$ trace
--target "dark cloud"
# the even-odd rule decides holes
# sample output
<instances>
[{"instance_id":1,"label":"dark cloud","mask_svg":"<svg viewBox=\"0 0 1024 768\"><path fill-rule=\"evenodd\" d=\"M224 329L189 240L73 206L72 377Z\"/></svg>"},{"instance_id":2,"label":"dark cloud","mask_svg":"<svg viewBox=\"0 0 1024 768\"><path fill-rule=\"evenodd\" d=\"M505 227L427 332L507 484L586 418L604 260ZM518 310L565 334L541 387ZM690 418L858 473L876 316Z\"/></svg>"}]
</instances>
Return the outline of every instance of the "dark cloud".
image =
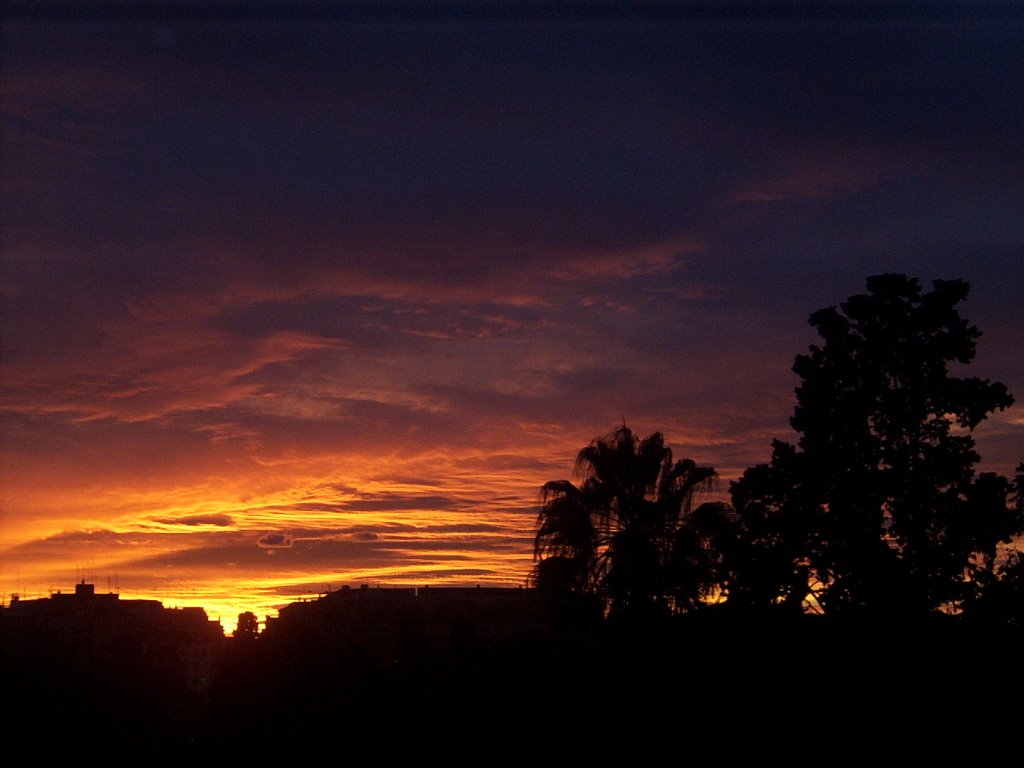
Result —
<instances>
[{"instance_id":1,"label":"dark cloud","mask_svg":"<svg viewBox=\"0 0 1024 768\"><path fill-rule=\"evenodd\" d=\"M294 540L289 534L279 533L268 533L258 538L257 545L263 549L286 549L291 548L294 544Z\"/></svg>"},{"instance_id":2,"label":"dark cloud","mask_svg":"<svg viewBox=\"0 0 1024 768\"><path fill-rule=\"evenodd\" d=\"M380 551L394 553L399 560L405 559L425 562L474 559L478 555L484 553L492 554L511 553L532 555L533 536L503 537L493 540L487 537L464 536L454 540L447 538L424 539L416 537L390 537L380 540Z\"/></svg>"},{"instance_id":3,"label":"dark cloud","mask_svg":"<svg viewBox=\"0 0 1024 768\"><path fill-rule=\"evenodd\" d=\"M267 505L259 508L260 511L283 511L306 512L338 512L341 508L340 504L336 504L313 502L297 502L297 503L286 505Z\"/></svg>"},{"instance_id":4,"label":"dark cloud","mask_svg":"<svg viewBox=\"0 0 1024 768\"><path fill-rule=\"evenodd\" d=\"M421 532L446 533L495 533L506 532L502 527L484 523L466 523L464 524L428 525L424 526L420 526L416 529Z\"/></svg>"},{"instance_id":5,"label":"dark cloud","mask_svg":"<svg viewBox=\"0 0 1024 768\"><path fill-rule=\"evenodd\" d=\"M467 501L448 497L438 496L404 496L397 494L385 494L378 497L351 501L343 504L343 508L347 511L383 511L417 509L430 509L441 510L461 507L465 505Z\"/></svg>"},{"instance_id":6,"label":"dark cloud","mask_svg":"<svg viewBox=\"0 0 1024 768\"><path fill-rule=\"evenodd\" d=\"M501 551L502 547L470 543L461 545L455 550L438 553L436 544L414 541L385 544L372 540L294 540L291 547L274 546L270 548L255 547L244 543L184 546L176 551L134 559L126 559L115 566L122 573L153 571L159 573L161 569L174 568L195 569L198 573L209 574L231 569L243 576L308 570L335 573L359 569L386 569L389 579L392 569L411 568L437 568L442 570L451 565L473 562L476 552ZM521 557L525 549L521 547L508 549Z\"/></svg>"},{"instance_id":7,"label":"dark cloud","mask_svg":"<svg viewBox=\"0 0 1024 768\"><path fill-rule=\"evenodd\" d=\"M501 469L534 471L549 468L547 463L535 457L516 455L491 454L481 457L470 457L463 460L463 465L468 468L485 469Z\"/></svg>"},{"instance_id":8,"label":"dark cloud","mask_svg":"<svg viewBox=\"0 0 1024 768\"><path fill-rule=\"evenodd\" d=\"M258 546L252 546L252 540L230 544L184 547L176 551L127 562L124 567L147 568L174 567L212 569L228 567L241 569L241 574L272 573L284 568L334 569L348 567L383 567L393 558L376 550L370 543L336 540L295 540L284 534L269 534L259 539Z\"/></svg>"},{"instance_id":9,"label":"dark cloud","mask_svg":"<svg viewBox=\"0 0 1024 768\"><path fill-rule=\"evenodd\" d=\"M67 531L57 534L31 540L5 549L5 555L14 558L31 558L44 553L60 552L69 548L78 549L82 547L102 547L122 541L127 537L107 529L85 531Z\"/></svg>"},{"instance_id":10,"label":"dark cloud","mask_svg":"<svg viewBox=\"0 0 1024 768\"><path fill-rule=\"evenodd\" d=\"M233 519L230 515L224 514L207 514L203 515L193 515L176 518L153 518L154 522L172 525L201 526L208 525L222 527L231 526L233 523Z\"/></svg>"}]
</instances>

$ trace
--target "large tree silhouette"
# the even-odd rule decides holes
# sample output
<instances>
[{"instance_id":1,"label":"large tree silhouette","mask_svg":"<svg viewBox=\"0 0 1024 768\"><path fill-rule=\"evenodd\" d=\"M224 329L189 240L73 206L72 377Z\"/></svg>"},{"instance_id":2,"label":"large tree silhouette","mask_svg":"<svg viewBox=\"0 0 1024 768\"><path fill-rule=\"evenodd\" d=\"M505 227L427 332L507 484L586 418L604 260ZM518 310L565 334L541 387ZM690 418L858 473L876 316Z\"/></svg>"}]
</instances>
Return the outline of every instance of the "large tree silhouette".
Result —
<instances>
[{"instance_id":1,"label":"large tree silhouette","mask_svg":"<svg viewBox=\"0 0 1024 768\"><path fill-rule=\"evenodd\" d=\"M956 306L966 298L969 286L960 280L934 281L932 290L923 293L918 280L888 273L867 279L867 292L812 314L809 320L824 340L796 358L794 369L801 379L791 424L801 435L797 446L775 441L771 463L749 469L732 488L734 504L750 533L733 594L754 601L810 601L828 612L849 609L897 609L903 612L964 605L993 570L999 545L1021 532L1021 512L1007 505L1010 481L993 473L975 474L978 459L971 431L994 410L1007 408L1013 400L1003 384L977 379L951 376L949 364L972 361L980 331L961 317Z\"/></svg>"},{"instance_id":2,"label":"large tree silhouette","mask_svg":"<svg viewBox=\"0 0 1024 768\"><path fill-rule=\"evenodd\" d=\"M607 600L612 615L636 614L691 608L718 588L720 564L711 542L729 536L730 511L725 504L706 504L694 510L693 503L696 493L709 488L716 472L689 459L675 460L659 432L641 440L625 426L608 435L594 440L580 452L576 464L579 485L564 479L544 484L535 545L535 582L543 589L568 589L597 594Z\"/></svg>"},{"instance_id":3,"label":"large tree silhouette","mask_svg":"<svg viewBox=\"0 0 1024 768\"><path fill-rule=\"evenodd\" d=\"M990 623L1009 624L1024 628L1024 552L1019 547L1008 547L998 566L994 569L980 575L979 581L980 597L966 606L969 619ZM1011 496L1011 510L1020 526L1024 526L1024 462L1017 466Z\"/></svg>"}]
</instances>

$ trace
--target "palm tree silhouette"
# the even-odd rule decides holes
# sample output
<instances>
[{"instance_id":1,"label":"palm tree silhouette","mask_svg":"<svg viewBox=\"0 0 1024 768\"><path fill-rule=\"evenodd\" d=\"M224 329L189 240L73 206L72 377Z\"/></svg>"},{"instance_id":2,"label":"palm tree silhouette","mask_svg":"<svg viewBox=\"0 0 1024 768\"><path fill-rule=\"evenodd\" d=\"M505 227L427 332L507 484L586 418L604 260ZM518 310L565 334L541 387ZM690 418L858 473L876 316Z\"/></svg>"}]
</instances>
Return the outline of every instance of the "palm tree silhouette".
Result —
<instances>
[{"instance_id":1,"label":"palm tree silhouette","mask_svg":"<svg viewBox=\"0 0 1024 768\"><path fill-rule=\"evenodd\" d=\"M675 460L659 432L641 440L625 425L606 436L594 440L579 453L575 468L580 484L561 479L544 484L535 543L535 581L539 587L568 589L595 593L607 600L611 615L688 609L709 590L708 579L714 577L704 553L717 524L727 519L725 505L705 505L693 510L694 495L709 489L717 473L688 459Z\"/></svg>"}]
</instances>

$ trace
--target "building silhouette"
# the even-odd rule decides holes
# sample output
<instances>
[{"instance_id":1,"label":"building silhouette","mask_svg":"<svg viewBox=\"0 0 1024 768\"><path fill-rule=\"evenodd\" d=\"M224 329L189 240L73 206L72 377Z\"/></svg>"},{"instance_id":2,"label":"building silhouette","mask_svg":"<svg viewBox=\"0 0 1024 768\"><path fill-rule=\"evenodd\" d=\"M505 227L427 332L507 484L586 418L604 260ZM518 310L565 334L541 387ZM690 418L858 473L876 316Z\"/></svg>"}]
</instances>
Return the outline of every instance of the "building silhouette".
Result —
<instances>
[{"instance_id":1,"label":"building silhouette","mask_svg":"<svg viewBox=\"0 0 1024 768\"><path fill-rule=\"evenodd\" d=\"M14 599L0 611L0 681L5 691L5 726L25 744L31 744L35 761L44 763L102 755L106 763L132 762L141 750L158 750L166 760L173 752L187 749L203 726L215 688L219 661L226 643L220 623L209 620L203 608L167 608L155 600L122 600L117 593L96 593L95 586L82 580L71 593L57 592L44 599Z\"/></svg>"},{"instance_id":2,"label":"building silhouette","mask_svg":"<svg viewBox=\"0 0 1024 768\"><path fill-rule=\"evenodd\" d=\"M364 585L359 588L342 587L313 601L296 602L282 608L276 618L268 618L261 640L268 643L301 644L325 653L359 654L375 661L384 661L436 651L471 647L484 648L548 636L552 629L553 607L548 596L534 589L490 587L371 587Z\"/></svg>"},{"instance_id":3,"label":"building silhouette","mask_svg":"<svg viewBox=\"0 0 1024 768\"><path fill-rule=\"evenodd\" d=\"M97 593L94 585L82 580L71 593L59 591L46 598L23 600L15 596L0 615L6 663L23 669L38 666L74 671L101 670L113 676L136 675L168 682L202 696L210 690L217 651L225 639L220 623L208 619L204 609L196 607L166 608L156 600L122 600L117 593Z\"/></svg>"}]
</instances>

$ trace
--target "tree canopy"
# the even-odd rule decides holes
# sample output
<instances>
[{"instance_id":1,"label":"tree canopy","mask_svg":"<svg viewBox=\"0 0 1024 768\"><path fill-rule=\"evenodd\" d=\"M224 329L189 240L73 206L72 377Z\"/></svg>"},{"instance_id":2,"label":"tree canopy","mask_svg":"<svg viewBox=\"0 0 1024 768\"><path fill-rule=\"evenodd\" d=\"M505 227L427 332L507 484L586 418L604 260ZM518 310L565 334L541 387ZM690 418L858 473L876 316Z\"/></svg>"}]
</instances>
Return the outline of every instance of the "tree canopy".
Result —
<instances>
[{"instance_id":1,"label":"tree canopy","mask_svg":"<svg viewBox=\"0 0 1024 768\"><path fill-rule=\"evenodd\" d=\"M563 479L544 484L535 545L535 582L541 589L565 589L596 594L607 600L612 615L684 610L694 606L718 587L716 548L709 546L710 540L727 535L731 519L727 505L707 504L694 508L695 495L710 488L716 472L689 459L675 460L659 432L640 440L626 425L608 435L594 440L580 452L575 465L579 484Z\"/></svg>"},{"instance_id":2,"label":"tree canopy","mask_svg":"<svg viewBox=\"0 0 1024 768\"><path fill-rule=\"evenodd\" d=\"M734 591L749 599L800 602L806 599L827 611L862 609L928 610L943 607L964 607L995 568L998 544L1008 542L1024 528L1021 510L1006 503L1012 484L998 474L974 472L979 458L971 431L992 412L1008 407L1014 401L1003 384L952 375L949 364L967 364L973 359L980 331L960 316L957 305L967 297L968 285L960 280L938 281L925 293L916 279L887 273L867 279L867 291L809 316L824 341L797 357L793 368L801 380L791 424L800 435L797 446L776 440L770 463L749 469L731 489L733 501L747 529L748 552Z\"/></svg>"}]
</instances>

